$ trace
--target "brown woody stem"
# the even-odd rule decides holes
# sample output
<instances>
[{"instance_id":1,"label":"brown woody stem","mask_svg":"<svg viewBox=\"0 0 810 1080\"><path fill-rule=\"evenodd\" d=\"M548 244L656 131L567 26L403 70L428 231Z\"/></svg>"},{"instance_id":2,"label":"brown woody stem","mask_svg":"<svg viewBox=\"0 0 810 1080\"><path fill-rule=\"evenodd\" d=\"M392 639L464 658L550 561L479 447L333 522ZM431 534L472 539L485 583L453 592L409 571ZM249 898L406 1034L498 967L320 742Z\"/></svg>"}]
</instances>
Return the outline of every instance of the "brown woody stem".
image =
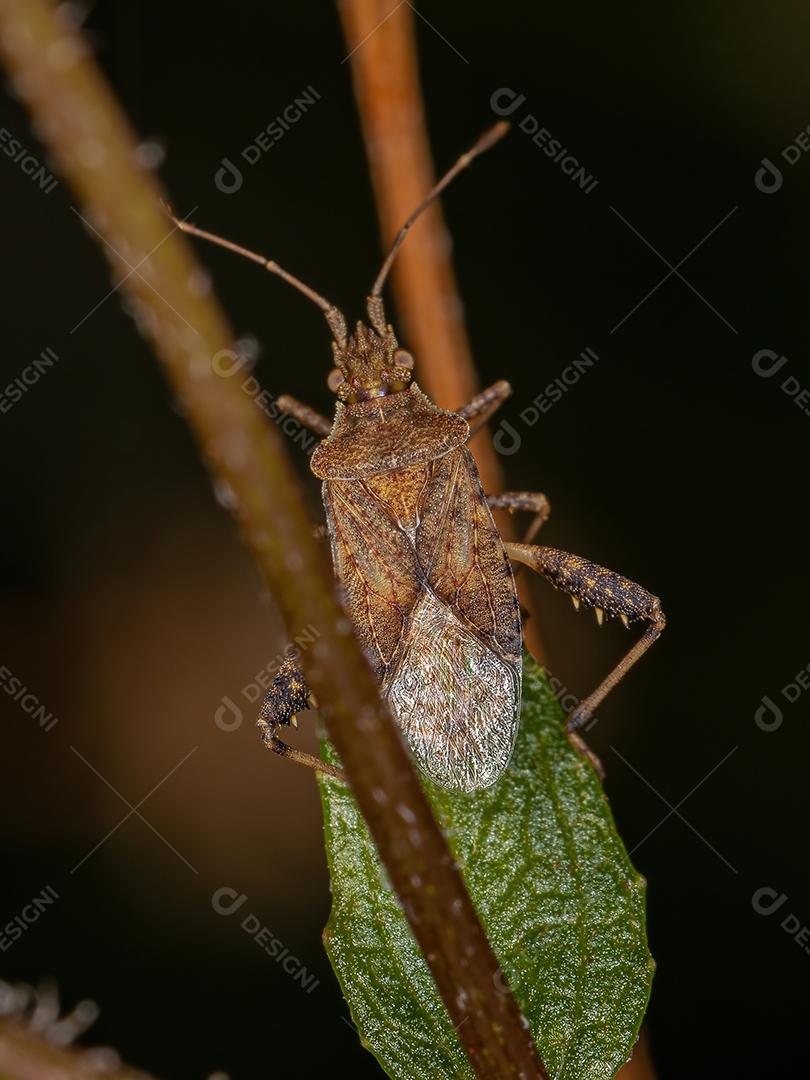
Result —
<instances>
[{"instance_id":1,"label":"brown woody stem","mask_svg":"<svg viewBox=\"0 0 810 1080\"><path fill-rule=\"evenodd\" d=\"M436 183L424 114L415 41L414 14L410 5L399 0L338 0L378 211L383 249L386 253L404 223ZM469 401L480 388L466 329L441 206L438 201L425 210L399 252L391 274L398 308L407 334L407 344L416 357L418 383L440 406L455 409ZM503 490L503 473L486 427L470 441L486 493ZM543 648L537 621L531 617L523 628L531 654L542 661ZM514 522L507 513L495 512L496 521L503 535L512 540L517 536ZM534 609L530 585L520 581L521 602L530 613ZM465 134L447 157L464 146ZM482 116L482 129L491 117Z\"/></svg>"},{"instance_id":2,"label":"brown woody stem","mask_svg":"<svg viewBox=\"0 0 810 1080\"><path fill-rule=\"evenodd\" d=\"M336 597L331 572L315 541L281 438L235 380L221 377L219 359L233 349L233 334L216 300L200 286L200 272L186 238L169 224L161 208L161 192L152 174L137 163L135 137L83 41L47 0L0 0L0 50L15 88L76 195L91 230L101 238L116 277L134 305L217 483L227 490L241 529L288 625L315 623L321 637L301 658L308 682L322 704L321 712L378 849L476 1075L486 1079L547 1077L513 998L496 979L498 963L480 925L456 865L435 822L400 735L384 703Z\"/></svg>"},{"instance_id":3,"label":"brown woody stem","mask_svg":"<svg viewBox=\"0 0 810 1080\"><path fill-rule=\"evenodd\" d=\"M416 55L413 13L409 5L393 0L338 0L377 204L384 252L388 251L403 224L436 183L425 124ZM415 354L419 384L440 406L456 409L473 397L479 386L463 319L447 233L439 201L426 209L397 256L392 275L399 310L407 335L408 348ZM478 437L474 447L479 469L487 491L500 490L501 470L489 439ZM465 148L466 134L448 155ZM482 117L482 130L490 118Z\"/></svg>"}]
</instances>

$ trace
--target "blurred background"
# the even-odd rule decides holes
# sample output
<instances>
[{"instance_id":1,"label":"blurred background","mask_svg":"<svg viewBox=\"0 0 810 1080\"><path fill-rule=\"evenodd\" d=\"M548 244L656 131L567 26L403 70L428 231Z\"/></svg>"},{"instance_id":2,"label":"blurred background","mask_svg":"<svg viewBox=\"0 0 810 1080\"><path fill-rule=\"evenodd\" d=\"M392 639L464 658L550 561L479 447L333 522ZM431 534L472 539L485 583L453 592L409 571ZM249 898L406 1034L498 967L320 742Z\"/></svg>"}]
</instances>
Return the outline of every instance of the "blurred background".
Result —
<instances>
[{"instance_id":1,"label":"blurred background","mask_svg":"<svg viewBox=\"0 0 810 1080\"><path fill-rule=\"evenodd\" d=\"M607 793L633 861L649 880L649 933L658 968L647 1025L660 1077L799 1074L810 985L806 754L810 705L806 497L810 409L807 310L810 71L805 57L810 21L805 5L538 5L522 1L505 6L426 0L416 9L423 85L437 168L445 166L507 108L517 129L451 189L444 203L481 384L508 377L515 393L494 425L509 488L545 491L554 509L543 538L623 572L661 596L670 621L663 639L602 708L588 739L607 767ZM103 1010L92 1041L114 1045L127 1060L165 1077L308 1075L336 1066L360 1077L381 1075L356 1038L319 939L330 905L315 781L260 750L252 723L261 681L285 646L285 633L225 510L215 501L187 430L65 189L25 162L48 163L21 107L4 91L0 104L5 336L0 394L3 476L0 815L3 854L0 977L31 982L56 977L67 1005L91 996ZM339 22L331 4L182 6L133 1L84 5L93 47L164 178L180 215L271 255L356 318L381 258L375 212ZM257 381L330 413L328 334L308 302L246 262L210 248L199 252L239 333L255 342ZM620 625L603 628L542 584L536 591L550 669L571 694L585 695L628 645ZM239 927L248 912L305 968L308 989ZM305 450L290 439L315 520L322 520ZM223 896L242 898L239 914L221 914ZM298 744L314 746L310 724Z\"/></svg>"}]
</instances>

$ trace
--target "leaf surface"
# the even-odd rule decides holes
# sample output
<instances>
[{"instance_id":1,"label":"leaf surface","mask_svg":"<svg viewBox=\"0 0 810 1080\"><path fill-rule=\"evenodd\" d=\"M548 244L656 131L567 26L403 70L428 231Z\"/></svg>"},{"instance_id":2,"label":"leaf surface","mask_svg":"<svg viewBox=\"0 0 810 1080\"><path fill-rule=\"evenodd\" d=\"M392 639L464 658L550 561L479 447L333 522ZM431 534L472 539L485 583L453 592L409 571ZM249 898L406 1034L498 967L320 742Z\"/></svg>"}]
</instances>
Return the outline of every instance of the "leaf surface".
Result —
<instances>
[{"instance_id":1,"label":"leaf surface","mask_svg":"<svg viewBox=\"0 0 810 1080\"><path fill-rule=\"evenodd\" d=\"M425 780L425 788L464 877L494 951L528 1021L549 1073L556 1080L608 1080L630 1056L648 1001L654 965L646 946L644 879L631 866L595 772L570 745L564 733L564 716L543 670L526 655L521 727L512 762L503 777L490 789L470 794L446 791ZM350 791L337 781L320 780L333 906L323 939L363 1043L395 1080L474 1080L472 1072ZM336 762L334 752L324 743L325 755Z\"/></svg>"}]
</instances>

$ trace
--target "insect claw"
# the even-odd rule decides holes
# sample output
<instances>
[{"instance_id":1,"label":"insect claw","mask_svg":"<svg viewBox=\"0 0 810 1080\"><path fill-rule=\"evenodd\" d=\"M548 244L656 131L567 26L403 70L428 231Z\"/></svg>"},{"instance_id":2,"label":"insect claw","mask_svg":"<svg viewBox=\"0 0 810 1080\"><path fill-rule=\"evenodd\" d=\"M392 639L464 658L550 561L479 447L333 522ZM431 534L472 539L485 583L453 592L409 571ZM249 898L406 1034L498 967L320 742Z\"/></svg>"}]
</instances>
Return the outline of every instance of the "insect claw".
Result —
<instances>
[{"instance_id":1,"label":"insect claw","mask_svg":"<svg viewBox=\"0 0 810 1080\"><path fill-rule=\"evenodd\" d=\"M578 611L580 607L580 598L573 596L571 598L574 608Z\"/></svg>"},{"instance_id":2,"label":"insect claw","mask_svg":"<svg viewBox=\"0 0 810 1080\"><path fill-rule=\"evenodd\" d=\"M297 714L290 717L289 723L293 728L298 729L299 725Z\"/></svg>"},{"instance_id":3,"label":"insect claw","mask_svg":"<svg viewBox=\"0 0 810 1080\"><path fill-rule=\"evenodd\" d=\"M308 703L311 709L315 709L319 708L318 700L314 694L311 691L308 698Z\"/></svg>"},{"instance_id":4,"label":"insect claw","mask_svg":"<svg viewBox=\"0 0 810 1080\"><path fill-rule=\"evenodd\" d=\"M621 612L619 616L624 626L629 629L629 620L627 616Z\"/></svg>"},{"instance_id":5,"label":"insect claw","mask_svg":"<svg viewBox=\"0 0 810 1080\"><path fill-rule=\"evenodd\" d=\"M602 626L604 618L604 613L603 609L595 608L594 610L596 615L597 623Z\"/></svg>"}]
</instances>

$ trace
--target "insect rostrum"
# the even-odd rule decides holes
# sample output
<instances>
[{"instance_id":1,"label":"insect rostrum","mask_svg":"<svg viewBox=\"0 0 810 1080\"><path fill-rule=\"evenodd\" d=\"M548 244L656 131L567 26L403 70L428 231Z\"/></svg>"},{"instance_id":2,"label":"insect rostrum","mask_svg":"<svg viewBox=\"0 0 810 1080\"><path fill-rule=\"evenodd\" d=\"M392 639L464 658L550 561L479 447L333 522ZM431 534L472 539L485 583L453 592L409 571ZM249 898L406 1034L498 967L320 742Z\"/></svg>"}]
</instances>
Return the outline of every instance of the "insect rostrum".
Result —
<instances>
[{"instance_id":1,"label":"insect rostrum","mask_svg":"<svg viewBox=\"0 0 810 1080\"><path fill-rule=\"evenodd\" d=\"M500 381L454 413L437 407L412 380L413 358L400 347L385 314L381 292L395 254L417 216L471 160L506 133L502 123L485 134L442 179L405 224L379 274L367 302L368 324L359 321L350 335L341 311L272 261L175 219L181 228L251 258L304 293L322 309L333 336L334 367L328 382L338 399L333 423L290 397L279 398L278 406L324 438L311 456L311 469L320 480L334 567L349 617L385 696L423 770L441 785L469 792L493 785L507 768L517 733L521 701L521 616L510 559L525 563L579 602L595 608L600 624L605 614L648 624L644 634L600 685L567 719L570 738L587 754L576 731L660 633L666 623L658 599L638 585L576 555L529 543L550 513L544 495L524 492L485 496L467 441L512 391ZM339 770L282 742L277 732L308 704L307 688L294 656L289 656L264 700L258 723L268 746L278 753L338 777ZM532 511L536 515L523 544L504 543L493 521L491 508Z\"/></svg>"}]
</instances>

